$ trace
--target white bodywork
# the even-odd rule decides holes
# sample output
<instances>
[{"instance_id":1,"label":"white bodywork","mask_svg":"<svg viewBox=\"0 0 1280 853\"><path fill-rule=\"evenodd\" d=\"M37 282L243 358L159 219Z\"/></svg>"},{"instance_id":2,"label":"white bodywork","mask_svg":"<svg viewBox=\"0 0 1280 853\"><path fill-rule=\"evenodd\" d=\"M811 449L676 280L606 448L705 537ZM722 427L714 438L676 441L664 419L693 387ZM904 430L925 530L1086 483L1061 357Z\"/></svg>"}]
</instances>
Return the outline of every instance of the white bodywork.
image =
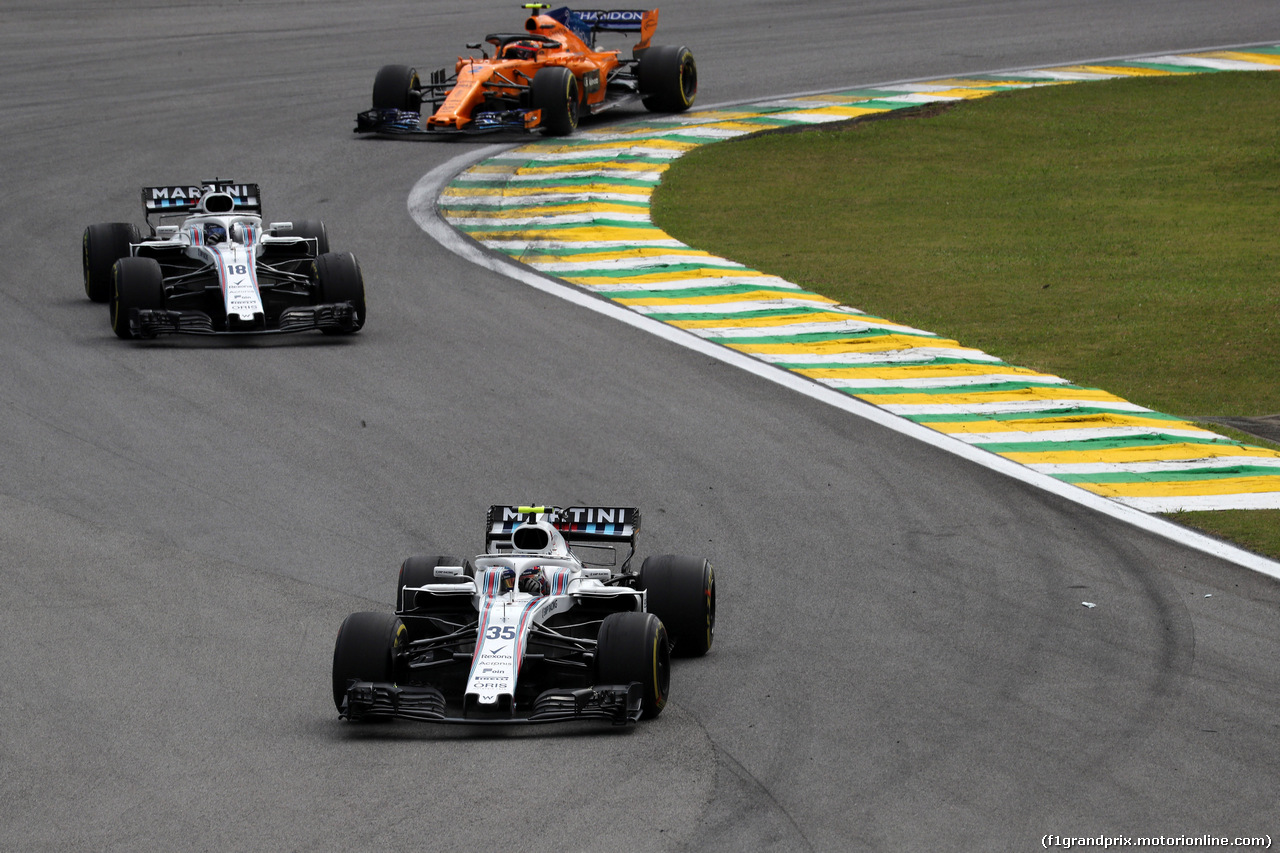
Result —
<instances>
[{"instance_id":1,"label":"white bodywork","mask_svg":"<svg viewBox=\"0 0 1280 853\"><path fill-rule=\"evenodd\" d=\"M431 584L418 588L405 588L406 598L413 592L423 591L435 594L470 594L479 616L476 647L465 690L467 698L488 706L496 705L504 695L513 699L530 629L553 615L570 610L583 597L634 597L634 606L619 609L645 609L645 593L631 588L604 584L612 576L608 569L586 567L570 550L560 532L551 524L541 520L520 525L542 529L547 543L545 547L523 550L518 547L473 558L475 577L457 584ZM463 567L437 567L437 577L463 575ZM523 590L521 580L537 579L541 590L533 592Z\"/></svg>"},{"instance_id":2,"label":"white bodywork","mask_svg":"<svg viewBox=\"0 0 1280 853\"><path fill-rule=\"evenodd\" d=\"M273 242L286 243L294 242L300 238L287 236L275 237L267 231L287 231L293 226L289 222L273 223L264 231L261 216L244 213L212 213L206 211L234 208L234 199L230 195L213 192L200 198L196 213L189 216L179 225L157 226L156 237L146 242L151 249L178 248L189 257L212 265L217 273L227 317L246 322L265 314L257 279L257 259L266 244ZM221 239L213 240L210 235L220 230Z\"/></svg>"}]
</instances>

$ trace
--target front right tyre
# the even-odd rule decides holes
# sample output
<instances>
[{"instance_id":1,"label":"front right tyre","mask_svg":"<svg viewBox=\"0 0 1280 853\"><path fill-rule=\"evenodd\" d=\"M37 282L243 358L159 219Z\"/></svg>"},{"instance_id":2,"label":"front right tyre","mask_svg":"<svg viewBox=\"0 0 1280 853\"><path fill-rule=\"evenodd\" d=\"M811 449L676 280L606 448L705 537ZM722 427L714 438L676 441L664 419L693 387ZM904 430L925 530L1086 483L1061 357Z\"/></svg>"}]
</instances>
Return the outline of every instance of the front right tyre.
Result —
<instances>
[{"instance_id":1,"label":"front right tyre","mask_svg":"<svg viewBox=\"0 0 1280 853\"><path fill-rule=\"evenodd\" d=\"M396 662L398 653L406 638L406 629L402 621L393 614L381 612L358 612L350 615L343 621L336 638L332 668L333 695L337 709L341 714L348 687L352 681L362 681L387 683L396 681Z\"/></svg>"},{"instance_id":2,"label":"front right tyre","mask_svg":"<svg viewBox=\"0 0 1280 853\"><path fill-rule=\"evenodd\" d=\"M111 324L114 332L120 339L132 339L136 337L130 323L133 310L160 310L164 308L164 288L163 275L158 262L152 258L124 257L115 262L112 268Z\"/></svg>"},{"instance_id":3,"label":"front right tyre","mask_svg":"<svg viewBox=\"0 0 1280 853\"><path fill-rule=\"evenodd\" d=\"M402 65L388 65L381 68L376 75L372 93L372 105L374 109L393 109L416 112L421 109L421 97L419 93L421 85L416 69Z\"/></svg>"}]
</instances>

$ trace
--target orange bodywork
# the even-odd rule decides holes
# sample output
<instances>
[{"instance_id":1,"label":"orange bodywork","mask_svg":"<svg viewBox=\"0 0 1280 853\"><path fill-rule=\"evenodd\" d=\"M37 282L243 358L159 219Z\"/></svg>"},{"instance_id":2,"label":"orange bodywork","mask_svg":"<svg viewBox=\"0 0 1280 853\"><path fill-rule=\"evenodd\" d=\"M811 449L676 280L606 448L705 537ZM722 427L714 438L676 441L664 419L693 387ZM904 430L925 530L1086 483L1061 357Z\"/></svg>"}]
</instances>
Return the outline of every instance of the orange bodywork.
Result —
<instances>
[{"instance_id":1,"label":"orange bodywork","mask_svg":"<svg viewBox=\"0 0 1280 853\"><path fill-rule=\"evenodd\" d=\"M495 45L494 57L459 57L456 66L456 82L441 105L425 122L428 130L463 130L472 120L473 114L499 99L520 100L539 69L559 65L568 68L577 80L581 109L591 113L604 105L610 76L620 64L619 49L596 50L571 29L548 15L538 14L529 17L525 24L528 39L517 33L490 36L485 40ZM642 12L639 41L632 47L633 56L644 52L657 26L658 10ZM524 117L526 130L539 126L541 118L538 110L529 109Z\"/></svg>"}]
</instances>

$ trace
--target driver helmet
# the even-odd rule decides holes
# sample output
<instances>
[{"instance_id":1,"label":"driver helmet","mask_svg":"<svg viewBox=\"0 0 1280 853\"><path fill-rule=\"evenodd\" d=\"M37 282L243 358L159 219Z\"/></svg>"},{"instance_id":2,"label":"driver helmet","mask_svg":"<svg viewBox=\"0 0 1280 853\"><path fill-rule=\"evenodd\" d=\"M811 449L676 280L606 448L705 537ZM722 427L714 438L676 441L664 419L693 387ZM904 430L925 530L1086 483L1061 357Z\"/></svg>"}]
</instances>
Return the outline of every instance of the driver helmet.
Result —
<instances>
[{"instance_id":1,"label":"driver helmet","mask_svg":"<svg viewBox=\"0 0 1280 853\"><path fill-rule=\"evenodd\" d=\"M521 40L508 45L504 52L504 56L509 59L534 60L540 47L536 42L529 40Z\"/></svg>"},{"instance_id":2,"label":"driver helmet","mask_svg":"<svg viewBox=\"0 0 1280 853\"><path fill-rule=\"evenodd\" d=\"M497 594L502 595L512 592L515 586L515 570L510 567L503 567L494 571L496 578Z\"/></svg>"},{"instance_id":3,"label":"driver helmet","mask_svg":"<svg viewBox=\"0 0 1280 853\"><path fill-rule=\"evenodd\" d=\"M540 567L523 568L520 575L519 586L520 591L526 593L537 596L548 594L548 585L545 575Z\"/></svg>"},{"instance_id":4,"label":"driver helmet","mask_svg":"<svg viewBox=\"0 0 1280 853\"><path fill-rule=\"evenodd\" d=\"M207 223L204 228L204 243L207 245L214 245L220 243L225 242L227 238L227 233L226 229L223 225L216 223Z\"/></svg>"}]
</instances>

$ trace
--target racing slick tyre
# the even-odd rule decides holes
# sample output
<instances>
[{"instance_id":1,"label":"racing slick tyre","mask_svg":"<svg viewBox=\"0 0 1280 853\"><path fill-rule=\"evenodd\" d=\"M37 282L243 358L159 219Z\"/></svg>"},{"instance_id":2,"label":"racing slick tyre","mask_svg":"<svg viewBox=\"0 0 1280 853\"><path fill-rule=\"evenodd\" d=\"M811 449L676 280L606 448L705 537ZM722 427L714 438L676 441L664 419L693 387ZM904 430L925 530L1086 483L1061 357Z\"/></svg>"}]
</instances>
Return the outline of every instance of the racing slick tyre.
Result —
<instances>
[{"instance_id":1,"label":"racing slick tyre","mask_svg":"<svg viewBox=\"0 0 1280 853\"><path fill-rule=\"evenodd\" d=\"M415 68L401 65L388 65L381 68L376 75L372 93L372 105L374 109L393 109L416 112L421 109L421 96L419 92L421 84Z\"/></svg>"},{"instance_id":2,"label":"racing slick tyre","mask_svg":"<svg viewBox=\"0 0 1280 853\"><path fill-rule=\"evenodd\" d=\"M642 685L642 719L655 718L664 709L668 696L670 669L670 654L667 633L661 621L652 613L628 611L609 614L603 621L598 633L595 657L595 684L600 685L623 684L638 682Z\"/></svg>"},{"instance_id":3,"label":"racing slick tyre","mask_svg":"<svg viewBox=\"0 0 1280 853\"><path fill-rule=\"evenodd\" d=\"M164 308L164 290L163 275L158 262L151 258L125 257L115 262L112 268L111 324L116 335L123 339L131 339L135 337L130 325L130 317L133 309L160 310Z\"/></svg>"},{"instance_id":4,"label":"racing slick tyre","mask_svg":"<svg viewBox=\"0 0 1280 853\"><path fill-rule=\"evenodd\" d=\"M530 96L533 107L542 112L541 124L551 136L566 136L572 134L579 124L580 97L577 79L569 69L561 66L550 66L537 70L530 88Z\"/></svg>"},{"instance_id":5,"label":"racing slick tyre","mask_svg":"<svg viewBox=\"0 0 1280 853\"><path fill-rule=\"evenodd\" d=\"M349 334L360 330L364 324L366 311L364 283L358 262L351 252L321 254L315 260L313 267L313 278L319 284L319 304L350 302L355 310L355 321L350 332L335 328L325 328L320 331L326 334Z\"/></svg>"},{"instance_id":6,"label":"racing slick tyre","mask_svg":"<svg viewBox=\"0 0 1280 853\"><path fill-rule=\"evenodd\" d=\"M713 645L716 601L714 573L711 564L705 559L673 555L647 557L642 564L637 579L636 587L647 592L647 611L658 616L666 627L672 640L674 654L686 657L700 657Z\"/></svg>"},{"instance_id":7,"label":"racing slick tyre","mask_svg":"<svg viewBox=\"0 0 1280 853\"><path fill-rule=\"evenodd\" d=\"M393 614L380 612L357 612L348 616L341 625L335 643L332 671L334 702L340 713L343 709L343 704L350 681L392 682L396 681L396 655L407 633L403 622Z\"/></svg>"},{"instance_id":8,"label":"racing slick tyre","mask_svg":"<svg viewBox=\"0 0 1280 853\"><path fill-rule=\"evenodd\" d=\"M436 577L434 573L437 566L465 566L463 558L448 556L412 556L403 560L398 578L395 603L398 610L411 609L404 606L404 588L419 588L425 585L434 583L445 584L455 584L464 583L470 579L468 576L456 577Z\"/></svg>"},{"instance_id":9,"label":"racing slick tyre","mask_svg":"<svg viewBox=\"0 0 1280 853\"><path fill-rule=\"evenodd\" d=\"M330 252L327 230L323 221L319 220L302 220L295 223L291 232L292 236L315 240L317 245L316 256Z\"/></svg>"},{"instance_id":10,"label":"racing slick tyre","mask_svg":"<svg viewBox=\"0 0 1280 853\"><path fill-rule=\"evenodd\" d=\"M655 46L649 48L642 54L637 71L638 83L643 105L649 110L655 112L684 112L694 104L697 92L697 72L696 63L688 47Z\"/></svg>"},{"instance_id":11,"label":"racing slick tyre","mask_svg":"<svg viewBox=\"0 0 1280 853\"><path fill-rule=\"evenodd\" d=\"M105 303L110 300L112 293L112 266L117 260L131 256L130 244L141 242L140 230L131 223L112 222L90 225L85 230L82 242L82 255L85 291L88 298L95 302Z\"/></svg>"}]
</instances>

